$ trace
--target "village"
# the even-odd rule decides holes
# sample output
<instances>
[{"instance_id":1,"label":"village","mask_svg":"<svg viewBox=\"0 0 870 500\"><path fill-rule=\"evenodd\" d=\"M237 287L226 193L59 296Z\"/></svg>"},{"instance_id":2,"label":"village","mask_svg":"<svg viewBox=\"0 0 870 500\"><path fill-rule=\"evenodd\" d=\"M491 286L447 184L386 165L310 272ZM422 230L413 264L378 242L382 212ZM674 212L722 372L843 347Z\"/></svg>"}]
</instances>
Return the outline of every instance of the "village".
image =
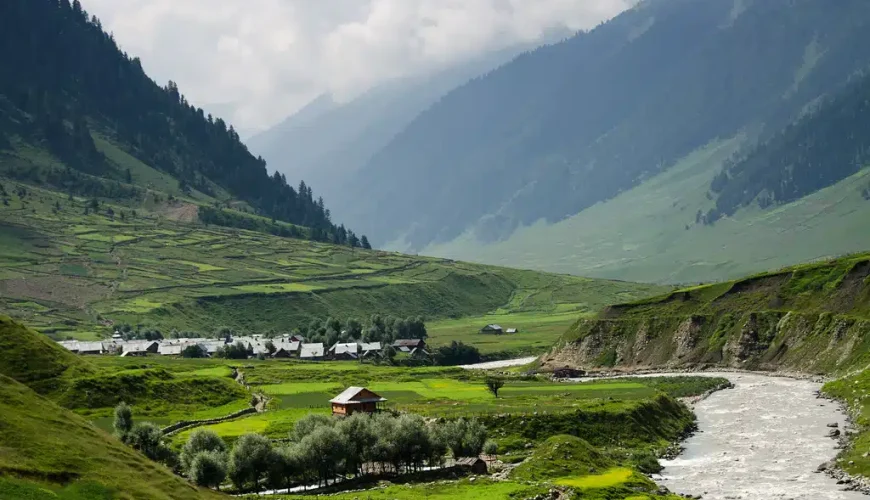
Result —
<instances>
[{"instance_id":1,"label":"village","mask_svg":"<svg viewBox=\"0 0 870 500\"><path fill-rule=\"evenodd\" d=\"M306 343L306 339L299 335L289 335L273 338L268 338L258 335L231 337L217 340L206 338L189 338L154 340L125 340L117 333L115 338L109 341L59 341L60 345L74 353L82 355L117 355L125 357L155 355L164 356L185 357L185 351L192 348L198 350L201 354L188 357L221 357L222 350L232 347L245 352L247 357L283 359L298 359L308 361L349 361L382 357L387 349L412 357L429 356L424 339L398 339L386 346L379 342L360 342L336 343L329 347L322 343Z\"/></svg>"},{"instance_id":2,"label":"village","mask_svg":"<svg viewBox=\"0 0 870 500\"><path fill-rule=\"evenodd\" d=\"M329 346L322 342L307 342L304 336L297 334L286 334L276 337L268 337L258 334L234 337L228 334L224 339L204 338L181 338L150 340L126 340L121 332L116 331L110 340L98 341L65 340L57 342L71 352L82 355L114 355L129 357L153 355L177 357L226 357L222 352L231 347L250 358L297 359L307 361L350 361L380 358L386 356L399 355L413 359L430 357L425 339L409 338L397 339L389 343L375 342L336 342ZM504 329L498 324L488 324L479 330L479 334L486 335L517 334L518 328Z\"/></svg>"}]
</instances>

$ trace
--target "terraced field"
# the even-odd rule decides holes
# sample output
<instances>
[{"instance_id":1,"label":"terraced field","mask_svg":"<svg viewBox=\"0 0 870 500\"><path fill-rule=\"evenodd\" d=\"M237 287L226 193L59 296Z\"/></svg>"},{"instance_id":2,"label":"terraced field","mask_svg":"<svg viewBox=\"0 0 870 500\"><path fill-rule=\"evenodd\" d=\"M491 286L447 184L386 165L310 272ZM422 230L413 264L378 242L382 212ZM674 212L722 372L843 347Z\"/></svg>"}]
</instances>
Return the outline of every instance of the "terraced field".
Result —
<instances>
[{"instance_id":1,"label":"terraced field","mask_svg":"<svg viewBox=\"0 0 870 500\"><path fill-rule=\"evenodd\" d=\"M373 314L426 316L434 344L460 340L476 344L485 352L508 351L524 352L545 350L578 316L594 313L609 304L637 299L664 291L661 287L517 270L343 247L175 220L165 215L173 212L173 204L147 208L102 204L94 211L89 200L72 198L47 190L25 186L26 196L12 195L7 206L0 206L0 310L55 338L96 338L111 331L112 324L125 323L150 328L206 333L226 325L240 332L287 332L314 319L358 317L364 319ZM520 329L521 334L497 339L475 334L479 328L492 321ZM16 192L20 185L3 182L9 192Z\"/></svg>"}]
</instances>

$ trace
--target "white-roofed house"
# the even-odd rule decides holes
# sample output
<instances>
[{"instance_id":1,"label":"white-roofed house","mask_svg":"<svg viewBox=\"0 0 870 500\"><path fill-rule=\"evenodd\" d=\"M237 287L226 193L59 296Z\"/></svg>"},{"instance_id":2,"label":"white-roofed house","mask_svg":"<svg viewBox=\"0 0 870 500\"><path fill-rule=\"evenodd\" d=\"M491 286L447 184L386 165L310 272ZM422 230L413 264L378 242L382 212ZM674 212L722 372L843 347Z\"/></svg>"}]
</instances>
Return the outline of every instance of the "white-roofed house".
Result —
<instances>
[{"instance_id":1,"label":"white-roofed house","mask_svg":"<svg viewBox=\"0 0 870 500\"><path fill-rule=\"evenodd\" d=\"M325 351L323 343L310 343L306 344L301 344L300 351L300 359L307 360L321 360L324 356L324 351Z\"/></svg>"},{"instance_id":2,"label":"white-roofed house","mask_svg":"<svg viewBox=\"0 0 870 500\"><path fill-rule=\"evenodd\" d=\"M388 401L379 395L363 387L350 387L331 400L332 410L333 415L348 416L358 412L373 413L381 411L383 403Z\"/></svg>"},{"instance_id":3,"label":"white-roofed house","mask_svg":"<svg viewBox=\"0 0 870 500\"><path fill-rule=\"evenodd\" d=\"M381 354L383 349L380 342L376 342L366 343L365 342L360 344L360 356L364 358L369 357L373 357L377 356Z\"/></svg>"},{"instance_id":4,"label":"white-roofed house","mask_svg":"<svg viewBox=\"0 0 870 500\"><path fill-rule=\"evenodd\" d=\"M156 341L128 341L130 342L118 343L118 345L122 347L122 352L121 356L144 356L148 354L157 354L159 349L160 343Z\"/></svg>"},{"instance_id":5,"label":"white-roofed house","mask_svg":"<svg viewBox=\"0 0 870 500\"><path fill-rule=\"evenodd\" d=\"M359 344L355 343L337 343L329 349L329 358L335 360L356 360L359 356Z\"/></svg>"},{"instance_id":6,"label":"white-roofed house","mask_svg":"<svg viewBox=\"0 0 870 500\"><path fill-rule=\"evenodd\" d=\"M271 355L275 358L290 358L294 357L299 354L301 343L299 342L275 342L276 351Z\"/></svg>"}]
</instances>

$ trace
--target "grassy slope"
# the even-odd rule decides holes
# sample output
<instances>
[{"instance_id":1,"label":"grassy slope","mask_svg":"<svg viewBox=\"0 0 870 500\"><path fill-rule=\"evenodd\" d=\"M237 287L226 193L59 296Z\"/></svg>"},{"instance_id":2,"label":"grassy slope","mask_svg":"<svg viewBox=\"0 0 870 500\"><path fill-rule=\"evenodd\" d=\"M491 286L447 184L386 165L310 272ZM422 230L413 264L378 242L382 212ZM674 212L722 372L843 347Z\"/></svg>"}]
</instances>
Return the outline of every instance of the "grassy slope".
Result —
<instances>
[{"instance_id":1,"label":"grassy slope","mask_svg":"<svg viewBox=\"0 0 870 500\"><path fill-rule=\"evenodd\" d=\"M759 369L782 369L818 373L841 373L856 368L865 368L870 360L870 255L864 254L813 264L808 264L734 281L677 291L663 297L610 307L595 320L581 320L567 333L559 347L544 361L548 364L573 363L627 367L721 365Z\"/></svg>"},{"instance_id":2,"label":"grassy slope","mask_svg":"<svg viewBox=\"0 0 870 500\"><path fill-rule=\"evenodd\" d=\"M691 154L669 170L608 201L594 206L564 221L550 225L541 222L518 230L505 242L484 246L468 234L448 244L425 249L424 254L557 272L649 282L690 283L728 279L809 260L870 249L870 234L865 230L870 204L861 194L870 179L870 170L865 170L835 185L793 203L763 211L754 206L743 210L711 227L695 224L697 210L707 211L714 204L705 195L712 179L719 171L721 164L741 145L742 137L714 143Z\"/></svg>"},{"instance_id":3,"label":"grassy slope","mask_svg":"<svg viewBox=\"0 0 870 500\"><path fill-rule=\"evenodd\" d=\"M33 188L23 200L12 194L9 207L0 206L0 310L54 337L93 338L108 331L106 320L169 330L209 331L223 325L246 331L287 331L314 318L355 316L365 318L374 313L427 316L436 344L456 339L480 343L485 350L544 348L580 315L593 313L610 303L632 300L665 290L660 287L547 274L380 252L370 252L254 233L173 221L140 207L135 218L130 207L115 206L115 221L101 214L83 215L85 200L73 200L49 191ZM503 345L492 342L492 338L473 334L490 320L505 323L504 327L519 326L524 332ZM19 184L4 182L10 192ZM57 202L62 206L59 213L52 210ZM452 318L466 318L462 321L445 321Z\"/></svg>"},{"instance_id":4,"label":"grassy slope","mask_svg":"<svg viewBox=\"0 0 870 500\"><path fill-rule=\"evenodd\" d=\"M0 374L5 375L44 393L53 390L58 384L55 379L64 379L93 373L93 368L84 360L61 347L49 339L0 314Z\"/></svg>"},{"instance_id":5,"label":"grassy slope","mask_svg":"<svg viewBox=\"0 0 870 500\"><path fill-rule=\"evenodd\" d=\"M92 499L97 498L184 499L222 498L218 494L194 488L162 466L152 462L72 413L62 409L10 378L0 375L0 480L0 498L42 499L59 497L64 500Z\"/></svg>"}]
</instances>

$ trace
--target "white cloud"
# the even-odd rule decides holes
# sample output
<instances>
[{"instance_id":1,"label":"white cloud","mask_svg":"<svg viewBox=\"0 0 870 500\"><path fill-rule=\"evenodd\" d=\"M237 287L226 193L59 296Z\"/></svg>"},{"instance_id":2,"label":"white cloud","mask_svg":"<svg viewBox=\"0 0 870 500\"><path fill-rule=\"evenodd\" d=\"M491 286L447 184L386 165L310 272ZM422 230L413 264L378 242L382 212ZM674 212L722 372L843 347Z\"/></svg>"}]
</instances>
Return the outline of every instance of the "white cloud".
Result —
<instances>
[{"instance_id":1,"label":"white cloud","mask_svg":"<svg viewBox=\"0 0 870 500\"><path fill-rule=\"evenodd\" d=\"M241 130L254 130L274 123L326 90L348 97L388 78L423 74L440 66L499 49L540 39L547 31L558 28L587 29L633 5L638 0L84 0L85 9L101 18L104 27L112 32L123 49L141 58L146 71L162 85L172 78L191 101L224 116Z\"/></svg>"}]
</instances>

